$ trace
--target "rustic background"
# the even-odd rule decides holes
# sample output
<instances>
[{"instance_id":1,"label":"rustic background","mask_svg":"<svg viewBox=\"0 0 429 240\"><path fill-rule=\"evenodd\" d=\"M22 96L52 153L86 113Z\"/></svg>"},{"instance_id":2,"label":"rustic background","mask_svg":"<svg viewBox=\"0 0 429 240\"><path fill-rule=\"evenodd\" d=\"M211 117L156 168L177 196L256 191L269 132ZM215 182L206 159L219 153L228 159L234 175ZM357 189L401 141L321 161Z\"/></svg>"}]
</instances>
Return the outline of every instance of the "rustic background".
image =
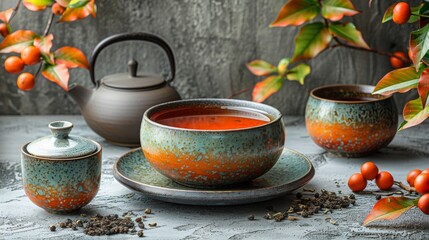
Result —
<instances>
[{"instance_id":1,"label":"rustic background","mask_svg":"<svg viewBox=\"0 0 429 240\"><path fill-rule=\"evenodd\" d=\"M96 44L105 37L121 32L144 31L159 35L169 43L175 52L177 67L177 76L173 84L184 98L207 97L227 97L243 89L250 88L261 79L251 75L245 67L245 63L260 58L276 64L281 58L292 56L294 45L293 39L299 28L268 28L269 23L274 19L281 7L287 1L259 0L129 0L125 1L109 0L97 1L98 15L96 19L89 18L79 22L55 24L52 29L54 36L54 49L67 45L75 46L81 49L89 56ZM325 52L310 62L313 72L304 85L300 86L297 82L286 82L280 92L265 102L278 108L285 114L303 114L309 91L317 86L336 83L351 83L374 84L391 68L387 57L348 49L338 48ZM15 84L16 76L6 74L2 65L0 69L0 114L79 114L79 108L59 87L39 76L35 89L28 93L17 91ZM392 23L380 24L384 10L394 1L374 1L370 9L367 1L352 0L356 7L363 12L351 19L363 33L366 40L370 46L385 51L405 51L411 26L399 26ZM100 55L96 73L97 78L110 74L127 70L127 61L132 57L140 62L140 71L168 74L168 64L162 51L148 43L128 42L114 45L108 48ZM13 28L30 29L42 33L48 17L48 13L32 12L22 8L12 23ZM77 83L91 88L88 71L84 70L72 70L70 83ZM0 1L0 9L6 9L14 5L15 1ZM415 97L409 94L396 99L401 108L405 100ZM250 100L250 91L236 97ZM7 57L2 55L1 62Z\"/></svg>"}]
</instances>

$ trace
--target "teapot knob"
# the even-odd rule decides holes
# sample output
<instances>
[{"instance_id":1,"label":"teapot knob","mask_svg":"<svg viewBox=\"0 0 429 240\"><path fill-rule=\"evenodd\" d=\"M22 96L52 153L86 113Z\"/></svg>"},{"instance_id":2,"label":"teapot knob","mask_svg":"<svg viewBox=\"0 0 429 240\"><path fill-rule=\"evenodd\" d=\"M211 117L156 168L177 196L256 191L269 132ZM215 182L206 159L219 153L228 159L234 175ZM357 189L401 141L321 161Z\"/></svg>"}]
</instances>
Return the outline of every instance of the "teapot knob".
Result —
<instances>
[{"instance_id":1,"label":"teapot knob","mask_svg":"<svg viewBox=\"0 0 429 240\"><path fill-rule=\"evenodd\" d=\"M131 77L135 77L137 76L138 62L135 60L133 59L128 62L128 64L129 72Z\"/></svg>"}]
</instances>

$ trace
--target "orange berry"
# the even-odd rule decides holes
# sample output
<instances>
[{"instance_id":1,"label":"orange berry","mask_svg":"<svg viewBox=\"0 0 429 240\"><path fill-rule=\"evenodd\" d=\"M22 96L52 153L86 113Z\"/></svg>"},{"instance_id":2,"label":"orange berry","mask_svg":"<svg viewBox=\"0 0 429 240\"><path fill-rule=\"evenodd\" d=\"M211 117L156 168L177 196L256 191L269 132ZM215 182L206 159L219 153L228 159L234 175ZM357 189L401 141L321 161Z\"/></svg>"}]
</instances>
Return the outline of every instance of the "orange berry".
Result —
<instances>
[{"instance_id":1,"label":"orange berry","mask_svg":"<svg viewBox=\"0 0 429 240\"><path fill-rule=\"evenodd\" d=\"M63 13L65 9L64 7L57 3L54 3L52 6L52 13L56 15L60 15L63 14Z\"/></svg>"},{"instance_id":2,"label":"orange berry","mask_svg":"<svg viewBox=\"0 0 429 240\"><path fill-rule=\"evenodd\" d=\"M367 182L361 173L355 173L349 178L348 183L349 188L354 192L358 192L362 191L366 188L367 184Z\"/></svg>"},{"instance_id":3,"label":"orange berry","mask_svg":"<svg viewBox=\"0 0 429 240\"><path fill-rule=\"evenodd\" d=\"M396 68L401 68L405 67L407 62L402 59L408 59L405 53L399 51L394 53L394 56L390 57L390 62L393 68L398 69ZM398 57L395 57L396 56Z\"/></svg>"},{"instance_id":4,"label":"orange berry","mask_svg":"<svg viewBox=\"0 0 429 240\"><path fill-rule=\"evenodd\" d=\"M385 171L381 172L380 172L376 178L376 184L380 190L386 190L390 189L393 185L394 181L393 177L389 172Z\"/></svg>"},{"instance_id":5,"label":"orange berry","mask_svg":"<svg viewBox=\"0 0 429 240\"><path fill-rule=\"evenodd\" d=\"M377 166L372 162L365 162L361 167L361 173L366 180L372 180L376 178L378 174L379 170Z\"/></svg>"},{"instance_id":6,"label":"orange berry","mask_svg":"<svg viewBox=\"0 0 429 240\"><path fill-rule=\"evenodd\" d=\"M414 182L414 186L416 190L419 194L424 194L429 193L429 173L422 173L416 177Z\"/></svg>"},{"instance_id":7,"label":"orange berry","mask_svg":"<svg viewBox=\"0 0 429 240\"><path fill-rule=\"evenodd\" d=\"M31 90L34 86L35 82L35 80L34 76L30 73L25 72L25 73L20 74L17 79L17 87L22 90L27 91Z\"/></svg>"},{"instance_id":8,"label":"orange berry","mask_svg":"<svg viewBox=\"0 0 429 240\"><path fill-rule=\"evenodd\" d=\"M33 65L39 62L40 60L40 51L37 47L31 46L27 46L21 53L21 58L24 62L25 64L29 65Z\"/></svg>"},{"instance_id":9,"label":"orange berry","mask_svg":"<svg viewBox=\"0 0 429 240\"><path fill-rule=\"evenodd\" d=\"M394 22L398 24L403 24L407 23L411 15L411 10L409 4L404 2L400 2L396 4L393 10L393 15L392 17Z\"/></svg>"},{"instance_id":10,"label":"orange berry","mask_svg":"<svg viewBox=\"0 0 429 240\"><path fill-rule=\"evenodd\" d=\"M408 183L411 187L414 187L414 182L416 177L422 173L423 172L419 169L415 169L415 170L410 171L407 176L407 179L406 179Z\"/></svg>"},{"instance_id":11,"label":"orange berry","mask_svg":"<svg viewBox=\"0 0 429 240\"><path fill-rule=\"evenodd\" d=\"M9 30L6 24L5 23L1 23L0 26L0 34L4 37L5 37L9 34Z\"/></svg>"},{"instance_id":12,"label":"orange berry","mask_svg":"<svg viewBox=\"0 0 429 240\"><path fill-rule=\"evenodd\" d=\"M16 56L11 56L6 59L4 65L6 71L13 74L16 74L20 72L24 69L24 63L22 59Z\"/></svg>"},{"instance_id":13,"label":"orange berry","mask_svg":"<svg viewBox=\"0 0 429 240\"><path fill-rule=\"evenodd\" d=\"M422 195L418 201L417 207L418 205L418 207L424 214L429 215L429 194L424 194L423 197Z\"/></svg>"},{"instance_id":14,"label":"orange berry","mask_svg":"<svg viewBox=\"0 0 429 240\"><path fill-rule=\"evenodd\" d=\"M421 172L422 173L429 173L429 169L426 169Z\"/></svg>"}]
</instances>

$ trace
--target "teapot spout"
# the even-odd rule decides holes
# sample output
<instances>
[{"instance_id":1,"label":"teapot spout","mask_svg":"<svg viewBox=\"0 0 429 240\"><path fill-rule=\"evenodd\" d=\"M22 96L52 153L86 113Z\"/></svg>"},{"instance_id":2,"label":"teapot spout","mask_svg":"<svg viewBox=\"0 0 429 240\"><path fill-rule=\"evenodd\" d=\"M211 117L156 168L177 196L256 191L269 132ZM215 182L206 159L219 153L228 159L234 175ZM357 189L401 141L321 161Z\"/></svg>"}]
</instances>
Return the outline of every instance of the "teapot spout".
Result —
<instances>
[{"instance_id":1,"label":"teapot spout","mask_svg":"<svg viewBox=\"0 0 429 240\"><path fill-rule=\"evenodd\" d=\"M71 87L68 92L69 96L76 102L81 110L85 108L86 105L90 99L93 93L93 90L88 89L79 85L75 85Z\"/></svg>"}]
</instances>

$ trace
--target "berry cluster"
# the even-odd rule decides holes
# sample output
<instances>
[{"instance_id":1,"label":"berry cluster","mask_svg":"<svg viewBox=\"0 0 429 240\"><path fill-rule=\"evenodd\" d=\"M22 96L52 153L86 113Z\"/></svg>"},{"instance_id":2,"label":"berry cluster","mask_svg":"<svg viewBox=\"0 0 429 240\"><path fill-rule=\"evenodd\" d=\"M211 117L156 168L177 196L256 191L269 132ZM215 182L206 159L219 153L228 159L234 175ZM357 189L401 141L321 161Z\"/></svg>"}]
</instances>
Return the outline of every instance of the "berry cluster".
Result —
<instances>
[{"instance_id":1,"label":"berry cluster","mask_svg":"<svg viewBox=\"0 0 429 240\"><path fill-rule=\"evenodd\" d=\"M361 167L361 173L356 173L351 176L348 181L348 185L351 190L355 192L359 192L364 190L367 185L367 181L374 180L376 184L380 190L388 190L393 186L394 182L393 176L389 172L385 171L379 172L378 166L372 162L365 162Z\"/></svg>"},{"instance_id":2,"label":"berry cluster","mask_svg":"<svg viewBox=\"0 0 429 240\"><path fill-rule=\"evenodd\" d=\"M415 170L410 171L407 176L407 180L408 184L412 187L414 187L416 192L422 195L418 201L417 207L425 214L429 214L429 169L427 169L423 171L419 169L415 169Z\"/></svg>"},{"instance_id":3,"label":"berry cluster","mask_svg":"<svg viewBox=\"0 0 429 240\"><path fill-rule=\"evenodd\" d=\"M23 70L25 65L33 65L41 61L41 55L40 51L37 47L33 46L27 46L21 53L20 57L16 56L11 56L6 59L4 65L5 69L8 73L15 74L22 73L18 77L16 82L19 89L26 91L30 90L34 87L35 79L33 74L27 72L21 73Z\"/></svg>"}]
</instances>

